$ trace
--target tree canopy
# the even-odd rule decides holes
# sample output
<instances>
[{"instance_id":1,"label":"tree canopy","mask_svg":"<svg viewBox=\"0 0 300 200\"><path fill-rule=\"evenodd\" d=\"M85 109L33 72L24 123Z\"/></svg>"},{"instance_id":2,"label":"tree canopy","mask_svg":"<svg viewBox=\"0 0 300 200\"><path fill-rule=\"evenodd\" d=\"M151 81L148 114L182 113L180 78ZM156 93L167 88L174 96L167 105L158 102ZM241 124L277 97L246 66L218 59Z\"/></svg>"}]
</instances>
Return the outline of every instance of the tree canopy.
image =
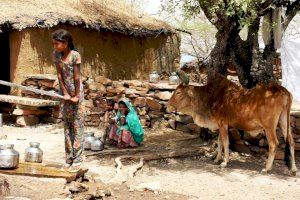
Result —
<instances>
[{"instance_id":1,"label":"tree canopy","mask_svg":"<svg viewBox=\"0 0 300 200\"><path fill-rule=\"evenodd\" d=\"M276 49L276 28L280 27L283 32L287 29L288 25L300 9L300 0L162 0L163 4L163 9L173 13L175 9L181 8L185 18L190 19L199 16L202 12L206 17L217 30L215 37L216 43L210 55L211 58L209 68L212 72L216 72L226 74L226 68L230 65L234 65L238 74L240 80L243 86L249 88L259 81L267 81L274 79L272 61L274 60ZM270 17L270 23L268 31L270 38L266 44L262 56L262 62L258 64L259 51L258 38L258 32L264 18ZM280 9L280 24L274 22L274 11ZM251 70L255 65L260 67L259 76L251 75ZM241 30L247 26L248 32L245 40L241 39L240 34Z\"/></svg>"}]
</instances>

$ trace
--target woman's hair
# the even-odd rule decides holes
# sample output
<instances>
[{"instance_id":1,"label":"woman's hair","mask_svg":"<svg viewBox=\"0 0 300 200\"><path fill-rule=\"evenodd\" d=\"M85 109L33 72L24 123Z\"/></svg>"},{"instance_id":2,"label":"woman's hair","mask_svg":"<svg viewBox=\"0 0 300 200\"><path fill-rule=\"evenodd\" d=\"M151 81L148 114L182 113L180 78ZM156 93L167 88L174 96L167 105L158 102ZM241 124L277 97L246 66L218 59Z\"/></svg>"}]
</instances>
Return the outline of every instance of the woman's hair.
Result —
<instances>
[{"instance_id":1,"label":"woman's hair","mask_svg":"<svg viewBox=\"0 0 300 200\"><path fill-rule=\"evenodd\" d=\"M71 34L66 30L62 29L61 29L54 31L52 34L52 39L62 42L66 42L67 43L70 50L75 50L75 48Z\"/></svg>"},{"instance_id":2,"label":"woman's hair","mask_svg":"<svg viewBox=\"0 0 300 200\"><path fill-rule=\"evenodd\" d=\"M125 102L123 101L119 101L118 105L119 104L120 105L121 104L125 106L127 108L128 108Z\"/></svg>"}]
</instances>

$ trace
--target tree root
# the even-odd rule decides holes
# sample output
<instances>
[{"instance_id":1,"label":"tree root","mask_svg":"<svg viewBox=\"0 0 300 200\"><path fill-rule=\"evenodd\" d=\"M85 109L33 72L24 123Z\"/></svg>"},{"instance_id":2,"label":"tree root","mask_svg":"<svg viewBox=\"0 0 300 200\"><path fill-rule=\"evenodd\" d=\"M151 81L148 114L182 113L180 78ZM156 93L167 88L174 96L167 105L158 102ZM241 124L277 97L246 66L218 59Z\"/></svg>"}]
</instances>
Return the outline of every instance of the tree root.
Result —
<instances>
[{"instance_id":1,"label":"tree root","mask_svg":"<svg viewBox=\"0 0 300 200\"><path fill-rule=\"evenodd\" d=\"M133 178L136 172L143 167L144 159L141 157L139 157L139 159L140 160L138 164L130 166L129 168L123 171L122 172L123 165L121 160L123 159L127 159L132 160L138 158L138 157L134 156L120 156L116 158L115 161L117 165L116 170L116 175L114 179L118 181L121 181L122 183L126 182L128 178Z\"/></svg>"},{"instance_id":2,"label":"tree root","mask_svg":"<svg viewBox=\"0 0 300 200\"><path fill-rule=\"evenodd\" d=\"M5 196L9 194L10 193L9 184L6 179L7 178L5 178L1 176L0 177L0 197L3 196Z\"/></svg>"},{"instance_id":3,"label":"tree root","mask_svg":"<svg viewBox=\"0 0 300 200\"><path fill-rule=\"evenodd\" d=\"M163 159L181 157L197 156L202 155L206 152L206 150L197 148L192 148L194 149L184 149L177 151L165 152L161 153L157 152L155 153L150 153L139 156L135 155L130 155L120 156L116 158L115 157L116 167L116 175L112 181L113 182L119 182L123 183L127 181L129 177L130 178L133 178L136 172L142 168L144 164L144 161L158 160ZM135 160L139 159L139 163L135 165L133 165L128 168L124 170L121 169L124 167L122 160L126 160Z\"/></svg>"}]
</instances>

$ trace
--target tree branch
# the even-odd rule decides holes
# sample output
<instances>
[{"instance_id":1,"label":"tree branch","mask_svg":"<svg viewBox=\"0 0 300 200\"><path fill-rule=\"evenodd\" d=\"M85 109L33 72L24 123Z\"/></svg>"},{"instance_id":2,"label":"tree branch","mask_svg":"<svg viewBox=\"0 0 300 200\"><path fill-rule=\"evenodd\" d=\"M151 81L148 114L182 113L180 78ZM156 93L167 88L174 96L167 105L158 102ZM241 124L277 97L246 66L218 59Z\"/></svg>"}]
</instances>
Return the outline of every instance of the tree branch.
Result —
<instances>
[{"instance_id":1,"label":"tree branch","mask_svg":"<svg viewBox=\"0 0 300 200\"><path fill-rule=\"evenodd\" d=\"M257 11L258 15L259 16L263 16L271 10L274 8L269 7L272 5L279 0L267 0L263 2L262 3L257 5L258 13Z\"/></svg>"},{"instance_id":2,"label":"tree branch","mask_svg":"<svg viewBox=\"0 0 300 200\"><path fill-rule=\"evenodd\" d=\"M198 2L202 10L209 21L218 29L222 29L224 26L224 24L229 23L228 16L226 16L225 12L225 8L221 8L214 12L211 11L211 10L214 6L218 6L220 5L220 1L212 0L198 0Z\"/></svg>"},{"instance_id":3,"label":"tree branch","mask_svg":"<svg viewBox=\"0 0 300 200\"><path fill-rule=\"evenodd\" d=\"M300 9L300 0L297 0L291 4L290 3L287 7L285 18L285 20L283 25L283 29L286 30L286 28L287 28L289 24L298 12Z\"/></svg>"}]
</instances>

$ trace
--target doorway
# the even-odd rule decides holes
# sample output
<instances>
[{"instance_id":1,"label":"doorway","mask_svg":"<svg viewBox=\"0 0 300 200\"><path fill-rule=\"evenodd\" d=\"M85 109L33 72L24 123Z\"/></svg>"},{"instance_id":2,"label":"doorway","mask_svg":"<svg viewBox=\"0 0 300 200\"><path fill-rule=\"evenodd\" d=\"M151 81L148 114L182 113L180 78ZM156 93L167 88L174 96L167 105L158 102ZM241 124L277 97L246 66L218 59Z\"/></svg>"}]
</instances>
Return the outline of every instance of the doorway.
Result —
<instances>
[{"instance_id":1,"label":"doorway","mask_svg":"<svg viewBox=\"0 0 300 200\"><path fill-rule=\"evenodd\" d=\"M0 35L0 70L0 80L6 81L10 81L10 54L9 35L9 31L3 30L2 34L1 32ZM0 85L0 94L9 94L10 92L10 87Z\"/></svg>"}]
</instances>

